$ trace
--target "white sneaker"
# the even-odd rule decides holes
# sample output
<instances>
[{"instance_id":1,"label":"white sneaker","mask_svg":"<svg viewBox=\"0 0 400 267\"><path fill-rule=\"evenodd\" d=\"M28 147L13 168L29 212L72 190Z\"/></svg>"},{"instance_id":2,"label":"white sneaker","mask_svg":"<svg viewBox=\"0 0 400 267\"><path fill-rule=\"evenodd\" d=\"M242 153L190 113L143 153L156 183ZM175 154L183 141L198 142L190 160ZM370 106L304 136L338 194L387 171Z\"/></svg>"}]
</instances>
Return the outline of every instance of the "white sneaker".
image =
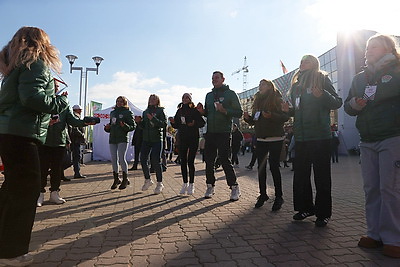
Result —
<instances>
[{"instance_id":1,"label":"white sneaker","mask_svg":"<svg viewBox=\"0 0 400 267\"><path fill-rule=\"evenodd\" d=\"M145 191L149 189L154 183L151 179L145 179L144 185L142 187L142 191Z\"/></svg>"},{"instance_id":2,"label":"white sneaker","mask_svg":"<svg viewBox=\"0 0 400 267\"><path fill-rule=\"evenodd\" d=\"M184 183L182 186L182 187L179 193L180 195L184 195L186 192L188 188L188 183Z\"/></svg>"},{"instance_id":3,"label":"white sneaker","mask_svg":"<svg viewBox=\"0 0 400 267\"><path fill-rule=\"evenodd\" d=\"M50 202L57 204L62 204L66 202L66 200L60 197L59 192L60 191L54 191L50 193L49 203Z\"/></svg>"},{"instance_id":4,"label":"white sneaker","mask_svg":"<svg viewBox=\"0 0 400 267\"><path fill-rule=\"evenodd\" d=\"M5 258L0 259L0 266L25 266L30 265L33 261L33 256L27 253L27 254L22 255L14 258L9 258L5 259Z\"/></svg>"},{"instance_id":5,"label":"white sneaker","mask_svg":"<svg viewBox=\"0 0 400 267\"><path fill-rule=\"evenodd\" d=\"M204 197L207 198L211 198L213 196L214 192L214 186L211 184L207 184L207 189Z\"/></svg>"},{"instance_id":6,"label":"white sneaker","mask_svg":"<svg viewBox=\"0 0 400 267\"><path fill-rule=\"evenodd\" d=\"M45 193L41 192L37 201L37 207L41 207L43 205L44 199L44 194Z\"/></svg>"},{"instance_id":7,"label":"white sneaker","mask_svg":"<svg viewBox=\"0 0 400 267\"><path fill-rule=\"evenodd\" d=\"M164 187L163 183L161 182L157 182L157 185L155 189L154 188L154 193L156 194L160 194L162 191Z\"/></svg>"},{"instance_id":8,"label":"white sneaker","mask_svg":"<svg viewBox=\"0 0 400 267\"><path fill-rule=\"evenodd\" d=\"M239 199L240 195L239 185L233 185L235 186L231 186L231 193L230 200L233 201L237 201Z\"/></svg>"},{"instance_id":9,"label":"white sneaker","mask_svg":"<svg viewBox=\"0 0 400 267\"><path fill-rule=\"evenodd\" d=\"M195 191L194 184L193 183L189 183L189 185L187 189L187 194L189 195L193 195L194 191Z\"/></svg>"}]
</instances>

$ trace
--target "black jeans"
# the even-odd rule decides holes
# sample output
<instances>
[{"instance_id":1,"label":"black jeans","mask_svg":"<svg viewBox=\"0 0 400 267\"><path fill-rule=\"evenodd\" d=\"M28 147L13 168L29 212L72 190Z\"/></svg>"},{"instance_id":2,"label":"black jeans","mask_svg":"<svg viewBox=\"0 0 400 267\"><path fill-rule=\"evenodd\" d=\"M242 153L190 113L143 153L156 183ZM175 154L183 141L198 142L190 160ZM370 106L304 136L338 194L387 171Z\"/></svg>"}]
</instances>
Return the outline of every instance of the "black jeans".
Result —
<instances>
[{"instance_id":1,"label":"black jeans","mask_svg":"<svg viewBox=\"0 0 400 267\"><path fill-rule=\"evenodd\" d=\"M253 167L254 166L257 159L257 155L256 148L253 148L252 151L252 156L251 160L249 164L249 166Z\"/></svg>"},{"instance_id":2,"label":"black jeans","mask_svg":"<svg viewBox=\"0 0 400 267\"><path fill-rule=\"evenodd\" d=\"M188 170L189 168L189 183L194 183L194 177L195 169L194 162L196 154L198 149L198 143L199 145L198 138L197 138L190 140L190 138L186 139L181 136L179 149L179 153L181 162L181 170L182 174L183 182L186 183L188 182Z\"/></svg>"},{"instance_id":3,"label":"black jeans","mask_svg":"<svg viewBox=\"0 0 400 267\"><path fill-rule=\"evenodd\" d=\"M134 145L134 166L137 166L140 161L140 154L141 150L142 142L139 142Z\"/></svg>"},{"instance_id":4,"label":"black jeans","mask_svg":"<svg viewBox=\"0 0 400 267\"><path fill-rule=\"evenodd\" d=\"M81 175L80 172L81 151L81 144L79 143L71 143L72 157L73 166L74 172L74 176L78 176Z\"/></svg>"},{"instance_id":5,"label":"black jeans","mask_svg":"<svg viewBox=\"0 0 400 267\"><path fill-rule=\"evenodd\" d=\"M303 141L305 142L296 141L296 152L294 164L294 180L293 184L294 200L294 210L302 212L315 212L316 216L321 218L330 217L332 212L331 184L330 141L329 139L325 140ZM313 203L313 194L311 182L311 167L313 168L315 185L316 190L315 207Z\"/></svg>"},{"instance_id":6,"label":"black jeans","mask_svg":"<svg viewBox=\"0 0 400 267\"><path fill-rule=\"evenodd\" d=\"M239 164L238 154L240 150L240 146L232 146L232 156L231 158L232 164Z\"/></svg>"},{"instance_id":7,"label":"black jeans","mask_svg":"<svg viewBox=\"0 0 400 267\"><path fill-rule=\"evenodd\" d=\"M41 145L39 148L39 152L41 175L41 192L46 192L45 188L47 184L47 179L49 168L50 170L50 192L56 191L60 191L61 178L61 174L63 170L62 164L64 156L66 152L66 147L52 147Z\"/></svg>"},{"instance_id":8,"label":"black jeans","mask_svg":"<svg viewBox=\"0 0 400 267\"><path fill-rule=\"evenodd\" d=\"M35 217L37 200L40 192L40 165L37 144L34 139L10 135L0 134L0 155L5 166L4 177L4 181L0 190L0 258L11 258L20 256L28 253L32 229Z\"/></svg>"},{"instance_id":9,"label":"black jeans","mask_svg":"<svg viewBox=\"0 0 400 267\"><path fill-rule=\"evenodd\" d=\"M266 184L267 175L266 171L267 159L268 161L273 179L275 190L275 197L279 198L283 196L282 189L281 174L279 169L280 155L283 141L265 142L257 141L257 148L256 150L258 162L258 174L260 195L267 196L267 182Z\"/></svg>"},{"instance_id":10,"label":"black jeans","mask_svg":"<svg viewBox=\"0 0 400 267\"><path fill-rule=\"evenodd\" d=\"M231 133L206 133L205 138L206 139L205 146L206 173L206 183L209 184L215 185L214 165L216 157L218 156L224 171L226 178L228 186L237 185L236 176L234 171L230 160L231 150Z\"/></svg>"},{"instance_id":11,"label":"black jeans","mask_svg":"<svg viewBox=\"0 0 400 267\"><path fill-rule=\"evenodd\" d=\"M157 182L162 182L163 177L162 176L161 156L162 150L162 141L155 142L151 142L143 141L141 146L141 150L140 154L141 158L141 163L142 169L145 179L150 179L150 171L148 167L148 164L149 156L150 154L151 167L155 170Z\"/></svg>"}]
</instances>

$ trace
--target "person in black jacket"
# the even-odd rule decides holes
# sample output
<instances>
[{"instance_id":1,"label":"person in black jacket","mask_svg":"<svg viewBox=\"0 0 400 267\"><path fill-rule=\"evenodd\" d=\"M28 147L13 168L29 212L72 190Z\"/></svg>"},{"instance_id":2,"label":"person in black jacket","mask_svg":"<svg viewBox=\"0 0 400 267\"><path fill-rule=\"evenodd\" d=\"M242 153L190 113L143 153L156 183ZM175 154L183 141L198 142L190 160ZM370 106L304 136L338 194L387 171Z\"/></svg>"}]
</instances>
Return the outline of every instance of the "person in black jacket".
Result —
<instances>
[{"instance_id":1,"label":"person in black jacket","mask_svg":"<svg viewBox=\"0 0 400 267\"><path fill-rule=\"evenodd\" d=\"M282 98L281 94L272 81L263 79L259 85L259 92L256 93L251 116L246 111L244 117L245 121L254 126L257 143L256 154L257 152L259 186L260 194L254 208L260 208L270 198L267 194L267 185L266 181L267 177L266 171L267 161L268 161L274 184L275 190L275 198L272 211L278 211L284 202L282 188L281 175L279 167L280 157L284 137L284 132L283 125L289 118L287 113L282 111Z\"/></svg>"},{"instance_id":2,"label":"person in black jacket","mask_svg":"<svg viewBox=\"0 0 400 267\"><path fill-rule=\"evenodd\" d=\"M196 108L189 93L185 93L182 97L182 103L177 107L179 107L174 118L170 120L172 126L179 130L179 154L181 161L181 168L183 183L180 194L185 194L192 195L194 192L194 175L195 171L194 160L198 149L199 141L199 128L204 126L205 122L198 110ZM188 167L189 169L189 185L188 182Z\"/></svg>"},{"instance_id":3,"label":"person in black jacket","mask_svg":"<svg viewBox=\"0 0 400 267\"><path fill-rule=\"evenodd\" d=\"M140 154L143 138L143 129L139 127L137 127L134 132L132 140L132 146L134 146L134 161L133 166L128 170L137 170L138 163L140 162ZM135 116L135 119L140 120L141 120L141 116Z\"/></svg>"},{"instance_id":4,"label":"person in black jacket","mask_svg":"<svg viewBox=\"0 0 400 267\"><path fill-rule=\"evenodd\" d=\"M232 154L231 159L232 163L235 168L239 167L239 162L238 155L241 145L241 143L243 139L243 135L241 131L238 128L237 124L233 124L232 129L232 142L231 140Z\"/></svg>"},{"instance_id":5,"label":"person in black jacket","mask_svg":"<svg viewBox=\"0 0 400 267\"><path fill-rule=\"evenodd\" d=\"M81 145L85 143L85 140L84 131L83 127L72 127L71 126L69 135L71 142L72 159L74 172L74 178L86 178L86 176L82 175L80 172L80 163L82 155L81 152ZM73 109L73 114L76 119L80 119L82 109L79 105L75 105L71 108Z\"/></svg>"}]
</instances>

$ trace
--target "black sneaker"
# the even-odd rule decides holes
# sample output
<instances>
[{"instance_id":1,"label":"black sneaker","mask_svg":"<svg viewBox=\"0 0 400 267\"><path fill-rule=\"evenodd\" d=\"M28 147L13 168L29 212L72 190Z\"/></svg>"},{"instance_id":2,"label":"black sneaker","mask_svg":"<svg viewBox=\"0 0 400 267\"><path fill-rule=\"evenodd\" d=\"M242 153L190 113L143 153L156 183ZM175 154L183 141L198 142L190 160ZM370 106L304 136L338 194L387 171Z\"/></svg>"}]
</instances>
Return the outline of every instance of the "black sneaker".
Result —
<instances>
[{"instance_id":1,"label":"black sneaker","mask_svg":"<svg viewBox=\"0 0 400 267\"><path fill-rule=\"evenodd\" d=\"M278 197L277 199L276 197L272 207L272 211L276 211L280 210L282 205L284 202L284 201L282 197Z\"/></svg>"},{"instance_id":2,"label":"black sneaker","mask_svg":"<svg viewBox=\"0 0 400 267\"><path fill-rule=\"evenodd\" d=\"M308 217L311 216L315 215L314 212L299 212L297 213L293 216L294 221L295 220L303 220Z\"/></svg>"},{"instance_id":3,"label":"black sneaker","mask_svg":"<svg viewBox=\"0 0 400 267\"><path fill-rule=\"evenodd\" d=\"M323 218L317 218L315 222L315 226L318 227L325 227L330 219L330 217L327 217Z\"/></svg>"},{"instance_id":4,"label":"black sneaker","mask_svg":"<svg viewBox=\"0 0 400 267\"><path fill-rule=\"evenodd\" d=\"M250 165L247 166L245 166L246 169L251 170L254 168Z\"/></svg>"},{"instance_id":5,"label":"black sneaker","mask_svg":"<svg viewBox=\"0 0 400 267\"><path fill-rule=\"evenodd\" d=\"M257 199L257 201L255 205L255 208L259 208L265 204L263 203L269 199L270 198L266 195L260 195Z\"/></svg>"}]
</instances>

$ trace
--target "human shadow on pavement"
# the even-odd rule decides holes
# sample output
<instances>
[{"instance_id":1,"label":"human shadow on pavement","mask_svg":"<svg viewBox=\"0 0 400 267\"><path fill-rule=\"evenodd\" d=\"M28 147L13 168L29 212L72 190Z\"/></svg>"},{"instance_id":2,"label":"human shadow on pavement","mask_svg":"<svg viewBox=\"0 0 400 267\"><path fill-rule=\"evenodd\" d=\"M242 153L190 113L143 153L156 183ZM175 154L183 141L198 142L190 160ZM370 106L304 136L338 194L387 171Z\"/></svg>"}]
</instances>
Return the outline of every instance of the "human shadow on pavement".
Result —
<instances>
[{"instance_id":1,"label":"human shadow on pavement","mask_svg":"<svg viewBox=\"0 0 400 267\"><path fill-rule=\"evenodd\" d=\"M109 250L115 250L115 245L114 240L107 240L107 232L123 232L129 228L133 235L125 236L123 240L119 240L117 247L125 245L145 236L150 235L156 232L160 229L168 227L179 221L212 211L214 209L228 204L233 202L225 201L211 204L207 203L202 207L197 209L193 209L189 212L171 218L161 219L164 217L189 206L194 206L205 200L203 198L199 198L173 206L166 206L177 200L180 196L174 196L169 198L114 212L99 216L90 216L86 219L51 227L36 231L32 235L31 248L36 249L36 247L41 246L34 238L38 236L40 240L47 240L44 242L51 242L60 238L64 238L68 235L76 234L82 231L89 231L91 228L98 227L118 221L133 214L151 211L151 209L165 207L165 209L133 220L114 227L110 226L110 228L90 234L78 239L64 239L62 243L55 247L59 251L66 251L66 257L63 261L63 266L75 266L80 263L90 260ZM98 247L101 241L101 251L96 251L81 253L83 248ZM40 251L34 257L40 259L48 256L48 251L44 250ZM79 260L74 260L77 253Z\"/></svg>"}]
</instances>

